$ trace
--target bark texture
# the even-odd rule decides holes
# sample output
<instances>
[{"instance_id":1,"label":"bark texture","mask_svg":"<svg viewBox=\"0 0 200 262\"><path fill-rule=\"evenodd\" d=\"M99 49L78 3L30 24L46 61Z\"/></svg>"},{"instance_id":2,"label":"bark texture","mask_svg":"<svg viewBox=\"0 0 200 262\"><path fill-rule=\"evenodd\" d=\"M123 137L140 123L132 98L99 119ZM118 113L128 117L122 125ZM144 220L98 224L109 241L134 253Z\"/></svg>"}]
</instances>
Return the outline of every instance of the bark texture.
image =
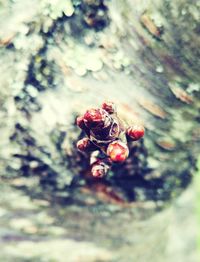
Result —
<instances>
[{"instance_id":1,"label":"bark texture","mask_svg":"<svg viewBox=\"0 0 200 262\"><path fill-rule=\"evenodd\" d=\"M105 249L105 258L92 257L90 261L157 261L174 261L168 258L171 253L166 250L166 243L168 239L168 225L174 211L169 206L169 200L176 198L190 183L195 169L195 164L199 151L200 129L199 120L200 103L199 66L200 44L198 35L200 30L199 13L200 6L198 1L177 0L173 1L124 1L120 0L112 1L48 1L1 1L0 24L2 29L0 33L1 89L1 137L0 146L2 179L12 186L23 190L34 199L41 198L55 205L55 209L49 209L50 214L61 219L58 223L67 230L64 235L68 239L92 242L96 247ZM75 117L89 108L98 106L105 100L113 100L118 106L119 115L130 124L138 122L143 123L146 129L145 139L141 143L133 144L129 159L122 165L114 166L108 176L100 181L91 179L88 173L89 160L87 156L78 153L74 145L82 135L74 124Z\"/></svg>"}]
</instances>

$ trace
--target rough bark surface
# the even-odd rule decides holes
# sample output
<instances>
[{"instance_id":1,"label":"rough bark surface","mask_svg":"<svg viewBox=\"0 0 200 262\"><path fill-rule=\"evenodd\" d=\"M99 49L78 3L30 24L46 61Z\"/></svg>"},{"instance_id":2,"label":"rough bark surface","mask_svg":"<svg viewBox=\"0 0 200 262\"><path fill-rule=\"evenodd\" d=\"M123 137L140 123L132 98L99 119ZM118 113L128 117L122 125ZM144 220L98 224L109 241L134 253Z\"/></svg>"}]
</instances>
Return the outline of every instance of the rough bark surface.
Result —
<instances>
[{"instance_id":1,"label":"rough bark surface","mask_svg":"<svg viewBox=\"0 0 200 262\"><path fill-rule=\"evenodd\" d=\"M1 111L1 130L0 153L2 184L2 192L9 196L1 205L10 205L10 210L2 209L6 219L11 214L19 214L23 225L12 223L2 235L2 240L9 239L9 229L11 242L4 250L2 254L9 261L27 259L38 261L67 261L58 255L65 247L78 249L81 253L76 256L73 252L68 261L128 261L177 261L176 256L182 261L195 261L194 252L194 237L191 241L190 258L184 259L183 245L175 256L172 246L165 244L170 242L169 231L179 218L175 216L178 209L169 207L169 200L176 198L191 182L199 149L200 132L199 117L200 106L199 63L199 12L200 6L198 1L138 1L121 0L113 1L44 1L0 1L0 25L2 29L0 33ZM88 157L78 153L74 146L76 142L82 135L74 124L75 117L89 108L98 106L105 100L113 100L118 106L119 115L129 123L142 122L146 129L145 139L140 143L133 145L129 159L122 165L114 166L108 176L100 181L91 179L88 170ZM27 196L31 197L34 204L30 208L31 215L35 209L37 214L46 210L52 220L48 223L57 228L53 234L52 241L48 241L49 249L56 244L55 253L47 254L44 250L46 238L51 238L51 232L43 230L45 223L41 223L36 216L32 222L26 208L22 208L27 216L27 221L21 213L21 207L14 208L13 199L29 201ZM23 258L24 251L32 245L38 251L28 257ZM188 202L192 201L192 188L184 193ZM39 240L38 246L34 241ZM13 256L7 256L11 252Z\"/></svg>"}]
</instances>

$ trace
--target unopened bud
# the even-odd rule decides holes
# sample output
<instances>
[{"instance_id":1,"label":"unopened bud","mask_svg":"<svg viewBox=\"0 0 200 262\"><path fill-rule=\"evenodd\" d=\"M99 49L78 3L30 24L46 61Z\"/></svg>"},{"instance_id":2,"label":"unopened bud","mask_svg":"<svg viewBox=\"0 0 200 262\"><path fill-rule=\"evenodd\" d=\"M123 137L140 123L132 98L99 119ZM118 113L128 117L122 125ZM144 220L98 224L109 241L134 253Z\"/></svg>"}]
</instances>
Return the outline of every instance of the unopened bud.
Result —
<instances>
[{"instance_id":1,"label":"unopened bud","mask_svg":"<svg viewBox=\"0 0 200 262\"><path fill-rule=\"evenodd\" d=\"M87 127L90 128L103 127L107 116L108 114L105 110L101 109L90 109L89 111L88 109L84 115L84 122Z\"/></svg>"},{"instance_id":2,"label":"unopened bud","mask_svg":"<svg viewBox=\"0 0 200 262\"><path fill-rule=\"evenodd\" d=\"M116 107L114 103L112 102L107 102L109 101L105 102L102 104L102 109L103 109L109 113L110 114L114 114L112 113L116 112Z\"/></svg>"},{"instance_id":3,"label":"unopened bud","mask_svg":"<svg viewBox=\"0 0 200 262\"><path fill-rule=\"evenodd\" d=\"M107 149L107 154L113 162L121 162L125 161L128 156L129 152L128 148L126 144L119 140L115 141L112 141L114 142L110 143Z\"/></svg>"},{"instance_id":4,"label":"unopened bud","mask_svg":"<svg viewBox=\"0 0 200 262\"><path fill-rule=\"evenodd\" d=\"M105 163L103 161L99 160L100 161L95 162L92 167L91 172L92 176L97 178L101 178L101 177L105 176L109 169L109 166Z\"/></svg>"},{"instance_id":5,"label":"unopened bud","mask_svg":"<svg viewBox=\"0 0 200 262\"><path fill-rule=\"evenodd\" d=\"M129 137L133 140L138 140L144 136L145 130L143 126L141 125L135 125L133 126L128 128L126 132L127 136Z\"/></svg>"},{"instance_id":6,"label":"unopened bud","mask_svg":"<svg viewBox=\"0 0 200 262\"><path fill-rule=\"evenodd\" d=\"M79 128L84 129L85 126L84 121L84 117L82 116L78 116L76 120L76 123Z\"/></svg>"},{"instance_id":7,"label":"unopened bud","mask_svg":"<svg viewBox=\"0 0 200 262\"><path fill-rule=\"evenodd\" d=\"M95 149L95 145L93 144L92 143L89 139L90 138L84 138L80 140L77 142L77 148L81 151L91 151Z\"/></svg>"}]
</instances>

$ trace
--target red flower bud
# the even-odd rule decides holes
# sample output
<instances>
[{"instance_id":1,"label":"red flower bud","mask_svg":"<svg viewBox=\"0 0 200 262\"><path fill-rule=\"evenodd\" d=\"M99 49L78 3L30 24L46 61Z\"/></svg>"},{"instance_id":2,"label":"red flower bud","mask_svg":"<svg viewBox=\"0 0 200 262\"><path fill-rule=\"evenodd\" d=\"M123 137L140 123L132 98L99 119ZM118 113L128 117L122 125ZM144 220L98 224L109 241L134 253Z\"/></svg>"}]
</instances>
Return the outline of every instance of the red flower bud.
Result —
<instances>
[{"instance_id":1,"label":"red flower bud","mask_svg":"<svg viewBox=\"0 0 200 262\"><path fill-rule=\"evenodd\" d=\"M110 167L101 160L97 160L99 161L96 161L93 165L91 169L91 173L93 177L101 178L101 177L105 176L109 168Z\"/></svg>"},{"instance_id":2,"label":"red flower bud","mask_svg":"<svg viewBox=\"0 0 200 262\"><path fill-rule=\"evenodd\" d=\"M92 154L90 159L90 163L93 163L91 167L91 174L93 177L100 178L106 175L113 162L121 162L125 161L129 154L129 150L126 142L131 140L135 141L139 139L144 136L145 131L143 126L139 125L135 125L131 127L125 128L123 122L117 117L115 106L113 102L104 102L100 108L87 110L83 116L79 116L76 121L77 125L86 133L87 137L88 138L84 138L77 142L77 148L81 151L87 152L96 151L94 160ZM97 159L98 155L100 158Z\"/></svg>"},{"instance_id":3,"label":"red flower bud","mask_svg":"<svg viewBox=\"0 0 200 262\"><path fill-rule=\"evenodd\" d=\"M112 141L114 142L110 143L107 149L107 154L111 159L114 162L121 162L125 161L128 156L129 152L127 145L121 141L117 140L118 141Z\"/></svg>"},{"instance_id":4,"label":"red flower bud","mask_svg":"<svg viewBox=\"0 0 200 262\"><path fill-rule=\"evenodd\" d=\"M85 125L89 128L93 128L99 126L97 127L103 126L105 121L108 114L105 110L101 109L90 109L89 111L88 109L84 115L84 121Z\"/></svg>"},{"instance_id":5,"label":"red flower bud","mask_svg":"<svg viewBox=\"0 0 200 262\"><path fill-rule=\"evenodd\" d=\"M84 117L82 116L78 116L76 120L76 123L79 128L84 129L85 126L84 121Z\"/></svg>"},{"instance_id":6,"label":"red flower bud","mask_svg":"<svg viewBox=\"0 0 200 262\"><path fill-rule=\"evenodd\" d=\"M81 151L86 151L92 149L93 145L89 139L90 138L84 138L80 140L77 142L77 148Z\"/></svg>"},{"instance_id":7,"label":"red flower bud","mask_svg":"<svg viewBox=\"0 0 200 262\"><path fill-rule=\"evenodd\" d=\"M133 126L128 128L126 132L127 136L129 137L133 140L137 140L143 137L145 132L145 130L143 126L141 125L135 125Z\"/></svg>"},{"instance_id":8,"label":"red flower bud","mask_svg":"<svg viewBox=\"0 0 200 262\"><path fill-rule=\"evenodd\" d=\"M114 114L112 113L116 112L116 107L114 103L112 102L104 102L102 105L102 109L103 109L109 113L110 114Z\"/></svg>"}]
</instances>

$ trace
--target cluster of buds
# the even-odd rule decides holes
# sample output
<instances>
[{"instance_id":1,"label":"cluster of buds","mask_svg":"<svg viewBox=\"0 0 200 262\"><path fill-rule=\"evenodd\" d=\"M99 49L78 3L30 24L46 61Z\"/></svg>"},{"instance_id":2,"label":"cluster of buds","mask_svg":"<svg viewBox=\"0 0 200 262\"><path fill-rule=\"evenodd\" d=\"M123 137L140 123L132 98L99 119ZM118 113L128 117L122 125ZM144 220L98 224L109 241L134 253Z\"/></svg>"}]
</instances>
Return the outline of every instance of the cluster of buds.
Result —
<instances>
[{"instance_id":1,"label":"cluster of buds","mask_svg":"<svg viewBox=\"0 0 200 262\"><path fill-rule=\"evenodd\" d=\"M111 102L104 102L100 108L91 109L87 110L83 116L79 116L76 121L78 127L82 129L86 134L88 136L82 139L77 142L77 147L79 151L91 153L95 151L99 151L100 152L99 156L92 161L91 166L91 172L92 176L97 177L101 177L105 176L108 171L113 163L121 163L125 161L129 155L129 151L127 143L130 141L136 141L144 136L144 127L140 125L135 125L126 127L124 123L118 118L115 105Z\"/></svg>"}]
</instances>

